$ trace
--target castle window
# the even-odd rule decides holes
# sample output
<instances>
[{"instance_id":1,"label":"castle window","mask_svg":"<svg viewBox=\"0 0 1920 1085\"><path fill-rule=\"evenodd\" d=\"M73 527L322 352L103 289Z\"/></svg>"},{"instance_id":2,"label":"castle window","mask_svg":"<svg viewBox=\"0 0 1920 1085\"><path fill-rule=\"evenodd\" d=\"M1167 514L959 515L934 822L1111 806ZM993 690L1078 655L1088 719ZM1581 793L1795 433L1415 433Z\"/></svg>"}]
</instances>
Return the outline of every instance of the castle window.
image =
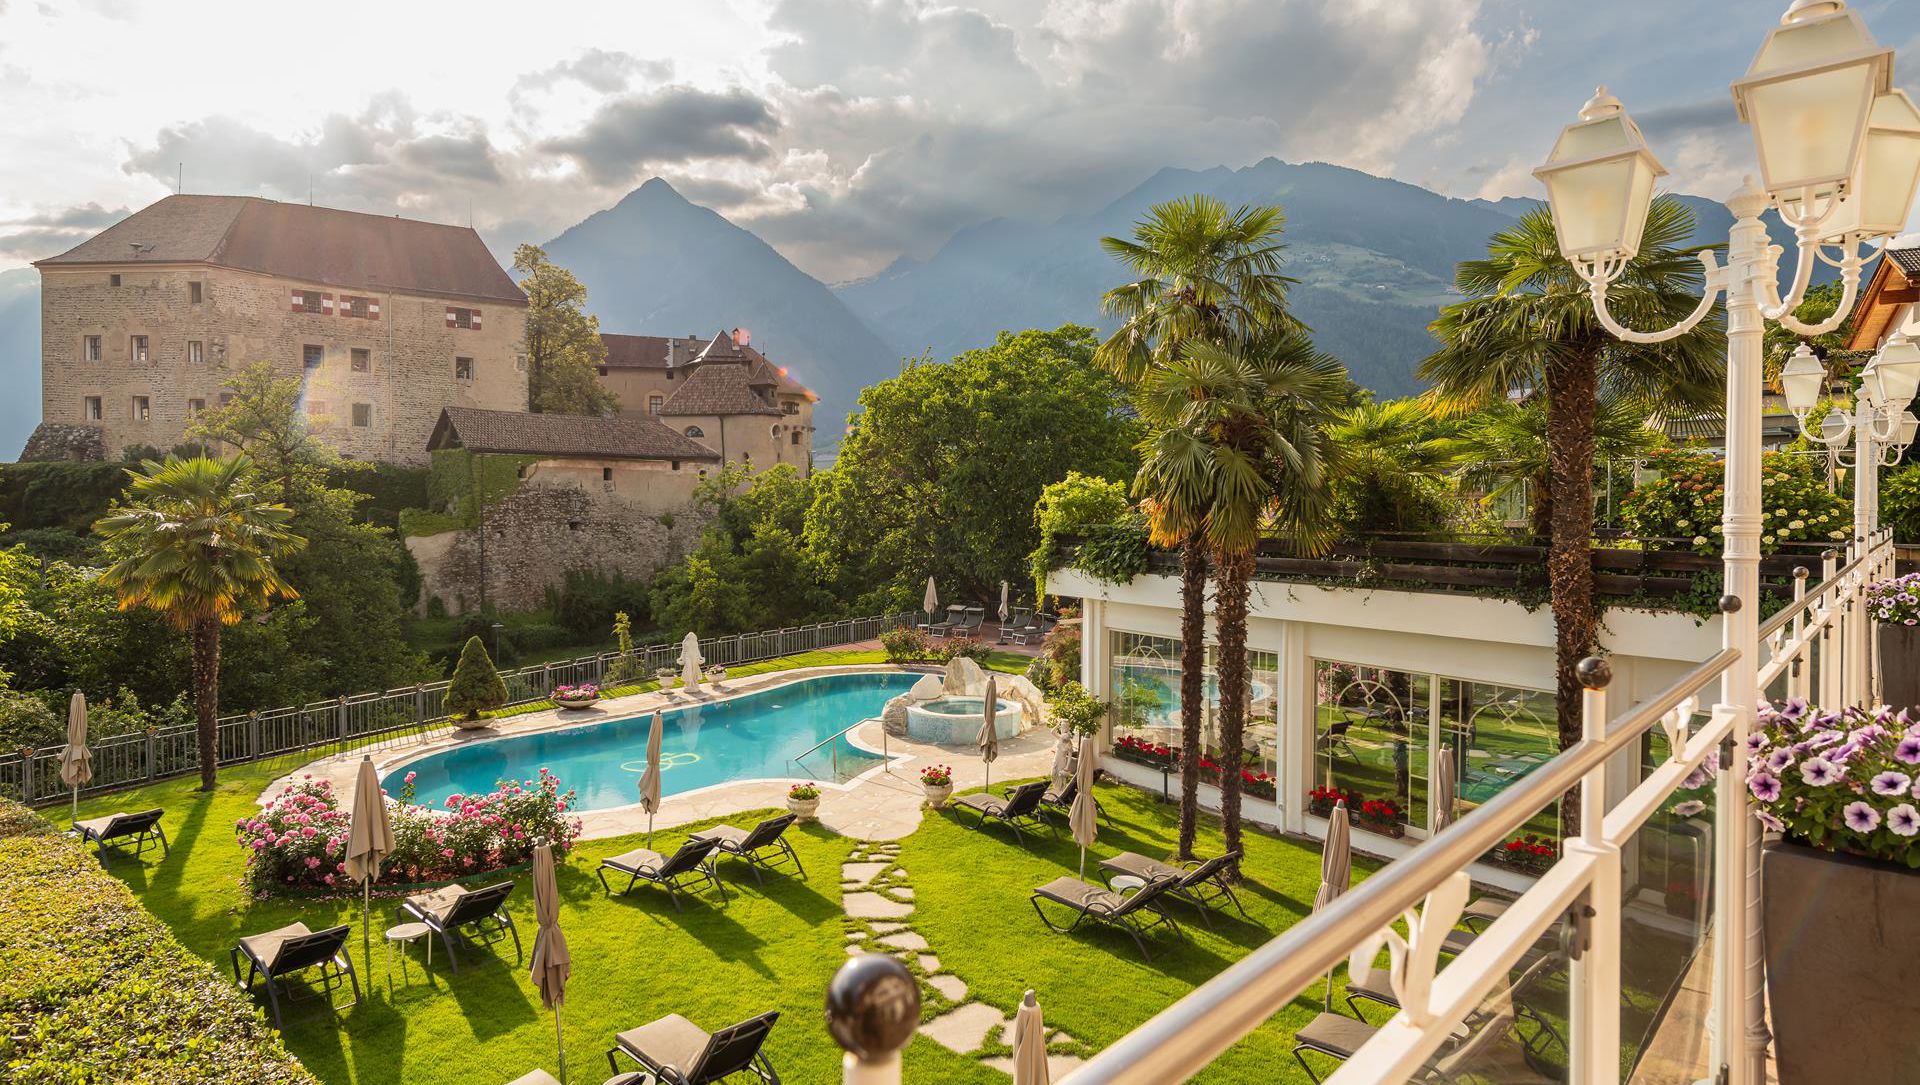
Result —
<instances>
[{"instance_id":1,"label":"castle window","mask_svg":"<svg viewBox=\"0 0 1920 1085\"><path fill-rule=\"evenodd\" d=\"M340 300L338 311L342 317L377 320L379 316L379 305L373 298L362 296L343 296Z\"/></svg>"},{"instance_id":2,"label":"castle window","mask_svg":"<svg viewBox=\"0 0 1920 1085\"><path fill-rule=\"evenodd\" d=\"M613 480L613 469L609 467L602 467L602 480L610 482Z\"/></svg>"},{"instance_id":3,"label":"castle window","mask_svg":"<svg viewBox=\"0 0 1920 1085\"><path fill-rule=\"evenodd\" d=\"M130 416L134 422L147 421L150 417L150 399L146 396L131 396Z\"/></svg>"},{"instance_id":4,"label":"castle window","mask_svg":"<svg viewBox=\"0 0 1920 1085\"><path fill-rule=\"evenodd\" d=\"M684 429L684 435L690 438L701 439L705 436L702 428L696 425L689 426Z\"/></svg>"},{"instance_id":5,"label":"castle window","mask_svg":"<svg viewBox=\"0 0 1920 1085\"><path fill-rule=\"evenodd\" d=\"M676 459L670 461L670 470L677 471L681 469L681 461Z\"/></svg>"},{"instance_id":6,"label":"castle window","mask_svg":"<svg viewBox=\"0 0 1920 1085\"><path fill-rule=\"evenodd\" d=\"M801 433L797 428L790 433L791 440L790 444L797 446L801 444Z\"/></svg>"},{"instance_id":7,"label":"castle window","mask_svg":"<svg viewBox=\"0 0 1920 1085\"><path fill-rule=\"evenodd\" d=\"M446 310L446 327L453 328L477 330L481 328L481 313L477 309L449 306Z\"/></svg>"},{"instance_id":8,"label":"castle window","mask_svg":"<svg viewBox=\"0 0 1920 1085\"><path fill-rule=\"evenodd\" d=\"M323 345L313 344L305 344L302 348L303 367L307 369L314 369L320 367L324 361L325 351Z\"/></svg>"},{"instance_id":9,"label":"castle window","mask_svg":"<svg viewBox=\"0 0 1920 1085\"><path fill-rule=\"evenodd\" d=\"M656 416L660 414L663 406L664 399L662 395L656 394L651 394L648 399L648 414Z\"/></svg>"},{"instance_id":10,"label":"castle window","mask_svg":"<svg viewBox=\"0 0 1920 1085\"><path fill-rule=\"evenodd\" d=\"M356 403L351 406L351 419L353 427L366 428L372 426L372 404Z\"/></svg>"},{"instance_id":11,"label":"castle window","mask_svg":"<svg viewBox=\"0 0 1920 1085\"><path fill-rule=\"evenodd\" d=\"M798 413L798 405L790 400L782 403L782 410L784 414L790 415L794 415Z\"/></svg>"},{"instance_id":12,"label":"castle window","mask_svg":"<svg viewBox=\"0 0 1920 1085\"><path fill-rule=\"evenodd\" d=\"M524 354L517 354L515 362L517 372L526 373L528 369L528 356Z\"/></svg>"},{"instance_id":13,"label":"castle window","mask_svg":"<svg viewBox=\"0 0 1920 1085\"><path fill-rule=\"evenodd\" d=\"M83 336L83 345L82 356L84 361L91 362L100 362L102 357L102 338L98 335Z\"/></svg>"},{"instance_id":14,"label":"castle window","mask_svg":"<svg viewBox=\"0 0 1920 1085\"><path fill-rule=\"evenodd\" d=\"M332 308L332 297L319 291L296 290L291 292L293 311L315 314L330 313Z\"/></svg>"},{"instance_id":15,"label":"castle window","mask_svg":"<svg viewBox=\"0 0 1920 1085\"><path fill-rule=\"evenodd\" d=\"M187 417L190 419L196 418L206 410L206 401L201 398L192 398L187 401Z\"/></svg>"},{"instance_id":16,"label":"castle window","mask_svg":"<svg viewBox=\"0 0 1920 1085\"><path fill-rule=\"evenodd\" d=\"M457 380L473 380L475 375L474 359L470 357L455 357L454 362L454 375Z\"/></svg>"},{"instance_id":17,"label":"castle window","mask_svg":"<svg viewBox=\"0 0 1920 1085\"><path fill-rule=\"evenodd\" d=\"M233 397L233 393L229 392L221 392L218 397L220 406L225 407L231 404Z\"/></svg>"},{"instance_id":18,"label":"castle window","mask_svg":"<svg viewBox=\"0 0 1920 1085\"><path fill-rule=\"evenodd\" d=\"M350 352L350 371L364 373L371 371L371 352L369 348L352 348Z\"/></svg>"},{"instance_id":19,"label":"castle window","mask_svg":"<svg viewBox=\"0 0 1920 1085\"><path fill-rule=\"evenodd\" d=\"M109 286L116 288L122 286L122 276L117 273L109 275Z\"/></svg>"},{"instance_id":20,"label":"castle window","mask_svg":"<svg viewBox=\"0 0 1920 1085\"><path fill-rule=\"evenodd\" d=\"M204 294L203 283L198 281L189 281L188 286L189 300L190 304L199 304L203 302L204 298Z\"/></svg>"},{"instance_id":21,"label":"castle window","mask_svg":"<svg viewBox=\"0 0 1920 1085\"><path fill-rule=\"evenodd\" d=\"M149 352L149 338L144 335L131 336L130 345L130 352L131 360L135 362L144 362L148 360Z\"/></svg>"},{"instance_id":22,"label":"castle window","mask_svg":"<svg viewBox=\"0 0 1920 1085\"><path fill-rule=\"evenodd\" d=\"M101 421L103 417L103 402L101 396L93 395L83 397L83 418L87 421Z\"/></svg>"},{"instance_id":23,"label":"castle window","mask_svg":"<svg viewBox=\"0 0 1920 1085\"><path fill-rule=\"evenodd\" d=\"M204 359L203 341L193 340L187 342L187 363L192 364L201 364Z\"/></svg>"}]
</instances>

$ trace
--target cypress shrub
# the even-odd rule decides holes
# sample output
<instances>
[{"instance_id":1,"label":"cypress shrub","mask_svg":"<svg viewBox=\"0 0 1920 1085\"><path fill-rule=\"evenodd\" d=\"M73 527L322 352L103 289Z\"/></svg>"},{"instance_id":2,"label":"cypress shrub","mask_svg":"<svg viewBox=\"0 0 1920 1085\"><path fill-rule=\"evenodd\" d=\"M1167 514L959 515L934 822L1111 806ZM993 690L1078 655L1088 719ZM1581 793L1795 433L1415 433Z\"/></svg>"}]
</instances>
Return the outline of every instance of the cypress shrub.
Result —
<instances>
[{"instance_id":1,"label":"cypress shrub","mask_svg":"<svg viewBox=\"0 0 1920 1085\"><path fill-rule=\"evenodd\" d=\"M462 651L445 696L445 703L449 710L464 713L467 719L477 719L481 711L502 707L509 697L505 682L499 675L480 638L472 635L467 641Z\"/></svg>"}]
</instances>

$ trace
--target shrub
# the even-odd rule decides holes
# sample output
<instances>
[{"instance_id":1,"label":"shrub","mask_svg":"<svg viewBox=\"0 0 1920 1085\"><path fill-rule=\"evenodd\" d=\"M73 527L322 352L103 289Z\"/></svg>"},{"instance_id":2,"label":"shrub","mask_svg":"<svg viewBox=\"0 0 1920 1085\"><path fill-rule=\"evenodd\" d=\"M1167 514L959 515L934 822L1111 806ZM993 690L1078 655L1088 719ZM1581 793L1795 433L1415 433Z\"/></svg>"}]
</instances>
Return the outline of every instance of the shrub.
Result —
<instances>
[{"instance_id":1,"label":"shrub","mask_svg":"<svg viewBox=\"0 0 1920 1085\"><path fill-rule=\"evenodd\" d=\"M1754 816L1768 829L1825 850L1840 852L1920 870L1920 799L1916 799L1915 782L1920 776L1920 724L1910 724L1907 711L1881 706L1871 711L1851 707L1842 712L1818 711L1795 699L1782 706L1761 705L1758 729L1747 739L1745 782L1755 801ZM1705 786L1717 763L1690 777L1685 786Z\"/></svg>"},{"instance_id":2,"label":"shrub","mask_svg":"<svg viewBox=\"0 0 1920 1085\"><path fill-rule=\"evenodd\" d=\"M410 884L454 880L528 862L535 843L547 842L564 855L580 832L580 822L565 815L575 799L572 791L562 792L557 779L543 769L537 781L502 781L487 795L449 796L443 812L412 805L412 773L392 811L395 849L384 863L378 884ZM250 850L246 877L254 894L346 891L352 887L344 866L351 819L326 781L307 777L291 785L255 816L236 823L239 844Z\"/></svg>"},{"instance_id":3,"label":"shrub","mask_svg":"<svg viewBox=\"0 0 1920 1085\"><path fill-rule=\"evenodd\" d=\"M1055 687L1077 680L1081 672L1081 631L1078 625L1059 624L1047 633L1042 646L1041 658L1046 661L1049 673L1049 685Z\"/></svg>"},{"instance_id":4,"label":"shrub","mask_svg":"<svg viewBox=\"0 0 1920 1085\"><path fill-rule=\"evenodd\" d=\"M1310 813L1323 818L1328 817L1339 803L1345 802L1350 812L1358 808L1365 798L1359 791L1350 791L1331 786L1316 786L1309 792L1308 809Z\"/></svg>"},{"instance_id":5,"label":"shrub","mask_svg":"<svg viewBox=\"0 0 1920 1085\"><path fill-rule=\"evenodd\" d=\"M928 637L918 629L907 627L898 627L881 632L880 640L890 662L911 662L927 659L931 654Z\"/></svg>"},{"instance_id":6,"label":"shrub","mask_svg":"<svg viewBox=\"0 0 1920 1085\"><path fill-rule=\"evenodd\" d=\"M1055 723L1078 735L1090 735L1097 732L1109 706L1094 696L1077 681L1069 681L1060 686L1050 699L1051 714Z\"/></svg>"},{"instance_id":7,"label":"shrub","mask_svg":"<svg viewBox=\"0 0 1920 1085\"><path fill-rule=\"evenodd\" d=\"M1631 534L1640 539L1675 538L1687 541L1692 549L1703 554L1719 554L1724 489L1722 464L1709 453L1694 448L1655 453L1646 463L1661 476L1634 489L1620 505L1621 520ZM1851 530L1851 504L1829 492L1810 458L1782 452L1767 452L1762 458L1762 548L1770 554L1787 542L1829 543L1846 538Z\"/></svg>"},{"instance_id":8,"label":"shrub","mask_svg":"<svg viewBox=\"0 0 1920 1085\"><path fill-rule=\"evenodd\" d=\"M1025 677L1044 693L1051 693L1054 687L1051 664L1045 657L1035 657L1028 665L1024 672Z\"/></svg>"},{"instance_id":9,"label":"shrub","mask_svg":"<svg viewBox=\"0 0 1920 1085\"><path fill-rule=\"evenodd\" d=\"M634 655L631 618L625 611L614 614L612 626L615 635L617 656L607 667L604 676L606 683L610 686L631 682L638 676L639 664Z\"/></svg>"},{"instance_id":10,"label":"shrub","mask_svg":"<svg viewBox=\"0 0 1920 1085\"><path fill-rule=\"evenodd\" d=\"M987 660L993 654L994 648L983 641L971 637L957 636L948 639L934 655L943 662L958 658L965 658L980 662Z\"/></svg>"},{"instance_id":11,"label":"shrub","mask_svg":"<svg viewBox=\"0 0 1920 1085\"><path fill-rule=\"evenodd\" d=\"M1034 581L1036 601L1046 595L1046 578L1058 562L1057 537L1119 522L1131 514L1126 484L1070 470L1064 479L1046 486L1035 505L1034 520L1040 531L1040 545L1029 557L1029 568Z\"/></svg>"},{"instance_id":12,"label":"shrub","mask_svg":"<svg viewBox=\"0 0 1920 1085\"><path fill-rule=\"evenodd\" d=\"M16 804L0 801L0 988L0 1061L7 1081L27 1085L66 1085L84 1082L220 1082L238 1085L318 1085L269 1030L249 997L191 953L84 849Z\"/></svg>"},{"instance_id":13,"label":"shrub","mask_svg":"<svg viewBox=\"0 0 1920 1085\"><path fill-rule=\"evenodd\" d=\"M615 614L624 612L631 618L636 616L644 623L648 616L648 583L643 579L633 579L619 573L606 574L594 569L574 569L566 571L561 586L548 588L546 592L547 607L556 623L579 639L596 636L612 622Z\"/></svg>"},{"instance_id":14,"label":"shrub","mask_svg":"<svg viewBox=\"0 0 1920 1085\"><path fill-rule=\"evenodd\" d=\"M1126 734L1116 739L1113 748L1114 755L1119 758L1159 768L1168 768L1179 763L1179 748L1165 744L1151 742Z\"/></svg>"},{"instance_id":15,"label":"shrub","mask_svg":"<svg viewBox=\"0 0 1920 1085\"><path fill-rule=\"evenodd\" d=\"M1148 533L1145 528L1127 524L1088 528L1072 563L1073 567L1104 583L1125 584L1146 570L1148 555Z\"/></svg>"},{"instance_id":16,"label":"shrub","mask_svg":"<svg viewBox=\"0 0 1920 1085\"><path fill-rule=\"evenodd\" d=\"M503 706L509 695L504 681L500 677L478 636L468 638L445 695L445 704L450 711L461 712L469 719L478 719L479 712Z\"/></svg>"},{"instance_id":17,"label":"shrub","mask_svg":"<svg viewBox=\"0 0 1920 1085\"><path fill-rule=\"evenodd\" d=\"M16 752L23 747L38 747L55 742L64 742L64 724L40 698L29 693L9 690L0 690L0 751Z\"/></svg>"}]
</instances>

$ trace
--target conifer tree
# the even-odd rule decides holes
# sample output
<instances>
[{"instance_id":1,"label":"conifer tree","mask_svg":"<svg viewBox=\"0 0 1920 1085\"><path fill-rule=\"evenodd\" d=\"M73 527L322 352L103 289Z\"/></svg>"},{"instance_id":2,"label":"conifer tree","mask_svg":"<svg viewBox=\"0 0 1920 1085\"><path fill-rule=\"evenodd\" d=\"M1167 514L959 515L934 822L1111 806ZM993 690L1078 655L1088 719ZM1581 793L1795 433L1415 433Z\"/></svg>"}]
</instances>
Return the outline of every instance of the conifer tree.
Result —
<instances>
[{"instance_id":1,"label":"conifer tree","mask_svg":"<svg viewBox=\"0 0 1920 1085\"><path fill-rule=\"evenodd\" d=\"M471 636L464 646L445 696L445 704L449 710L464 713L467 720L478 719L481 711L502 707L508 699L508 690L478 636Z\"/></svg>"}]
</instances>

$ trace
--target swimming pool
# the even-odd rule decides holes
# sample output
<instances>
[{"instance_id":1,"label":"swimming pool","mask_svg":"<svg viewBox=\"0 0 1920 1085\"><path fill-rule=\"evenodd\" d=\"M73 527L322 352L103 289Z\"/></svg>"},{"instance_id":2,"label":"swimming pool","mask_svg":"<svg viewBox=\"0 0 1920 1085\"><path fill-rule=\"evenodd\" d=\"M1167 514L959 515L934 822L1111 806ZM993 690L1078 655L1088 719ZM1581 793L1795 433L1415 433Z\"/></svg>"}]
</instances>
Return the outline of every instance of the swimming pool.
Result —
<instances>
[{"instance_id":1,"label":"swimming pool","mask_svg":"<svg viewBox=\"0 0 1920 1085\"><path fill-rule=\"evenodd\" d=\"M665 796L738 780L814 775L822 779L833 776L833 750L824 746L797 770L790 760L851 724L879 715L889 697L908 691L921 674L895 672L822 675L718 702L667 710L663 718L662 791ZM437 808L452 794L485 793L500 779L531 779L544 767L577 792L576 810L606 809L637 803L651 713L553 731L479 741L403 764L388 773L384 785L390 794L398 794L406 772L415 772L415 802ZM836 740L843 781L879 764L881 759L848 743L844 735Z\"/></svg>"}]
</instances>

